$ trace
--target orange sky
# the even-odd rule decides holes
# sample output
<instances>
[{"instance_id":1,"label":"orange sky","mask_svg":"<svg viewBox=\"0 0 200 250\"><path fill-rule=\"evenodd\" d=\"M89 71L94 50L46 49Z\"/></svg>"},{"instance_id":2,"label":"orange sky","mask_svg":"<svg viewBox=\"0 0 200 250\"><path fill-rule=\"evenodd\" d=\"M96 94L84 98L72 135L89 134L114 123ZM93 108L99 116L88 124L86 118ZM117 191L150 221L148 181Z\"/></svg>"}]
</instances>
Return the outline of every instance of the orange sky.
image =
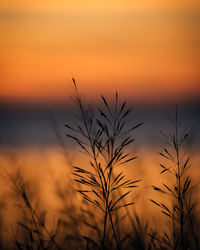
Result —
<instances>
[{"instance_id":1,"label":"orange sky","mask_svg":"<svg viewBox=\"0 0 200 250\"><path fill-rule=\"evenodd\" d=\"M135 99L142 100L147 99L152 100L158 97L168 99L176 97L189 98L195 93L200 93L200 69L200 2L191 0L155 1L150 0L146 1L119 1L109 0L105 1L61 0L43 1L1 0L0 5L0 98L7 99L17 98L22 99L48 98L56 100L65 98L70 87L72 74L78 79L82 91L89 94L118 91Z\"/></svg>"}]
</instances>

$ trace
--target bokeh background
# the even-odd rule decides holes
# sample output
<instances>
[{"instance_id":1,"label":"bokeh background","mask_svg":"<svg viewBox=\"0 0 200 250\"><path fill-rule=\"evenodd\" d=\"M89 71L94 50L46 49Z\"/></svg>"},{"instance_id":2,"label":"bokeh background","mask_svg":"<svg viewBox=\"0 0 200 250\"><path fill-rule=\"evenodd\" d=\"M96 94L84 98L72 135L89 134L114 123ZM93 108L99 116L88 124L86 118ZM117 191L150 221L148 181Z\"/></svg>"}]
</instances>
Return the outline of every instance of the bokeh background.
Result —
<instances>
[{"instance_id":1,"label":"bokeh background","mask_svg":"<svg viewBox=\"0 0 200 250\"><path fill-rule=\"evenodd\" d=\"M160 184L159 165L159 158L158 153L163 142L160 130L170 132L172 128L166 114L172 114L175 110L175 103L179 106L183 127L188 125L190 133L187 149L192 159L193 173L194 179L198 180L200 173L200 101L200 2L194 0L152 1L154 0L126 1L54 0L49 1L1 0L0 5L0 143L0 154L2 173L1 191L2 211L2 228L10 227L11 223L16 216L14 212L15 208L6 173L14 173L18 170L22 171L25 179L30 182L40 195L41 206L55 212L61 205L58 201L55 190L55 183L60 183L64 186L71 182L71 164L82 164L86 160L80 154L79 149L65 136L66 132L65 123L72 124L77 110L69 97L74 95L73 77L75 78L84 102L95 107L101 102L99 97L102 93L112 102L115 92L119 93L120 100L126 100L133 109L129 120L130 124L144 122L143 126L135 132L136 141L131 151L139 157L129 172L144 181L137 196L137 212L142 214L145 207L149 207L149 214L155 209L147 202L153 195L150 185ZM2 229L2 234L5 238L6 232Z\"/></svg>"},{"instance_id":2,"label":"bokeh background","mask_svg":"<svg viewBox=\"0 0 200 250\"><path fill-rule=\"evenodd\" d=\"M71 82L72 75L80 81L81 89L91 97L100 92L112 93L117 90L132 100L143 102L152 100L165 101L181 99L190 100L198 97L199 92L200 41L199 29L200 21L200 2L195 0L171 1L111 1L77 1L63 0L53 1L36 1L10 0L0 2L0 21L1 36L0 45L1 59L0 63L1 89L0 93L1 99L23 99L60 101L66 98L68 86Z\"/></svg>"}]
</instances>

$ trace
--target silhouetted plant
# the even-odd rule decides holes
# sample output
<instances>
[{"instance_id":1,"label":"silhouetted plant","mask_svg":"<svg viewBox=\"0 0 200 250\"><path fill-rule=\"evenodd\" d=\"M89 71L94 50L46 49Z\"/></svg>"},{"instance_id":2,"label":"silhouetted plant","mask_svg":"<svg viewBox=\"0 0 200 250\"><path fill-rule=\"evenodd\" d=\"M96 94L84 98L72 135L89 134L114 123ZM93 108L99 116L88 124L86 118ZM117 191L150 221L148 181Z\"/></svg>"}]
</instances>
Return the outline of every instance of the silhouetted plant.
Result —
<instances>
[{"instance_id":1,"label":"silhouetted plant","mask_svg":"<svg viewBox=\"0 0 200 250\"><path fill-rule=\"evenodd\" d=\"M104 220L102 246L105 250L105 242L108 219L110 222L116 244L117 249L120 249L121 242L116 232L116 228L113 221L113 213L119 209L134 204L134 202L126 203L120 203L130 194L131 189L135 188L140 180L135 180L127 179L126 175L120 170L115 175L114 170L118 167L134 160L137 157L132 157L128 152L127 148L134 141L131 132L143 124L141 123L130 128L126 128L127 117L131 113L131 109L126 108L126 101L119 105L118 94L116 92L114 107L111 107L104 96L101 96L104 105L104 109L98 108L99 116L89 107L86 109L81 99L75 80L73 78L76 94L74 101L78 106L80 114L76 116L77 122L73 126L65 125L72 133L66 135L75 141L80 147L83 153L87 155L89 158L90 165L89 170L81 167L74 166L74 174L76 182L82 185L82 188L78 191L85 200L97 207L104 213ZM123 192L119 195L115 192L123 189L128 189L128 191Z\"/></svg>"},{"instance_id":2,"label":"silhouetted plant","mask_svg":"<svg viewBox=\"0 0 200 250\"><path fill-rule=\"evenodd\" d=\"M148 220L144 218L140 218L136 212L135 212L131 215L130 216L130 220L132 228L132 230L131 232L127 234L127 238L128 238L130 242L128 248L129 249L144 250L149 249L147 250L156 249L160 249L156 247L158 246L158 244L155 239L156 238L151 237L149 240L148 234L150 230ZM156 234L155 230L150 233L155 236Z\"/></svg>"},{"instance_id":3,"label":"silhouetted plant","mask_svg":"<svg viewBox=\"0 0 200 250\"><path fill-rule=\"evenodd\" d=\"M21 219L17 221L16 229L16 233L11 235L12 236L13 246L16 249L60 249L60 248L56 241L57 234L59 225L59 220L56 227L54 231L49 231L46 225L46 215L47 211L40 211L38 204L35 208L33 207L28 189L28 185L25 182L21 174L16 175L18 176L10 176L13 184L14 190L16 193L20 202L19 204L20 210L23 215Z\"/></svg>"},{"instance_id":4,"label":"silhouetted plant","mask_svg":"<svg viewBox=\"0 0 200 250\"><path fill-rule=\"evenodd\" d=\"M151 200L156 206L160 207L163 214L170 218L172 227L171 230L171 234L166 232L160 237L151 235L153 238L158 240L161 244L164 248L164 246L170 249L199 249L198 239L195 232L193 220L194 220L194 211L196 204L193 199L192 193L194 188L192 184L191 178L189 172L191 166L190 162L190 158L184 150L184 145L189 135L187 129L182 129L181 124L180 118L178 112L177 105L174 117L167 116L174 127L173 133L168 135L162 132L161 133L167 141L167 147L162 147L162 151L159 153L162 158L165 161L160 164L161 170L160 174L168 174L170 181L172 181L172 184L168 184L163 183L161 188L159 187L153 186L154 190L164 195L168 196L170 201L169 205L162 203L156 201L151 199Z\"/></svg>"},{"instance_id":5,"label":"silhouetted plant","mask_svg":"<svg viewBox=\"0 0 200 250\"><path fill-rule=\"evenodd\" d=\"M82 207L81 206L77 206L77 192L72 188L71 187L71 179L69 184L68 182L63 188L60 182L56 182L56 193L59 199L62 203L62 207L60 208L59 208L57 217L59 218L60 223L59 232L58 230L59 245L61 249L84 249L84 245L85 241L84 241L80 230L81 230L80 224L83 224L84 215L82 211Z\"/></svg>"}]
</instances>

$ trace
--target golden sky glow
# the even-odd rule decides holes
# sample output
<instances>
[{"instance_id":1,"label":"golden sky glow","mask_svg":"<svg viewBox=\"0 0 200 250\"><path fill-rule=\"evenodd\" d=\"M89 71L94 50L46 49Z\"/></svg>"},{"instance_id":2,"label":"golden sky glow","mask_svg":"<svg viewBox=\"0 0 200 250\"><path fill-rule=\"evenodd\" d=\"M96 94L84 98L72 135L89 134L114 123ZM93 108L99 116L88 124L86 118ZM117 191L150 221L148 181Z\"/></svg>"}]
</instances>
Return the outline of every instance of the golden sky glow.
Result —
<instances>
[{"instance_id":1,"label":"golden sky glow","mask_svg":"<svg viewBox=\"0 0 200 250\"><path fill-rule=\"evenodd\" d=\"M88 93L111 92L117 90L138 100L157 98L159 92L162 97L170 98L178 96L184 98L200 91L199 83L200 79L200 2L191 0L185 1L110 1L80 1L59 0L45 1L30 1L2 0L0 4L0 94L0 98L44 98L63 99L66 95L66 91L71 83L70 79L73 74L78 80L83 91Z\"/></svg>"}]
</instances>

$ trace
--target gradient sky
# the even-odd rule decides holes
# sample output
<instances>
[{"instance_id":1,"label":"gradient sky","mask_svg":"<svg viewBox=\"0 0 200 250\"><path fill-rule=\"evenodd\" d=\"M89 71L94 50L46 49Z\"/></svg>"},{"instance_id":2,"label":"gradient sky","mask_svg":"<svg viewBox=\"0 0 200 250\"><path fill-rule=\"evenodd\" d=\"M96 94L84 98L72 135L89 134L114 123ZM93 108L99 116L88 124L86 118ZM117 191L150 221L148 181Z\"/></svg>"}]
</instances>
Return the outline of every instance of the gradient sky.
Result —
<instances>
[{"instance_id":1,"label":"gradient sky","mask_svg":"<svg viewBox=\"0 0 200 250\"><path fill-rule=\"evenodd\" d=\"M158 100L178 98L189 99L200 93L200 1L187 0L149 1L126 1L108 0L104 1L86 0L53 0L49 1L1 0L0 5L0 99L40 99L63 100L67 95L67 91L70 90L72 74L78 81L82 92L92 95L102 93L112 93L117 90L123 94L140 101L149 100Z\"/></svg>"}]
</instances>

